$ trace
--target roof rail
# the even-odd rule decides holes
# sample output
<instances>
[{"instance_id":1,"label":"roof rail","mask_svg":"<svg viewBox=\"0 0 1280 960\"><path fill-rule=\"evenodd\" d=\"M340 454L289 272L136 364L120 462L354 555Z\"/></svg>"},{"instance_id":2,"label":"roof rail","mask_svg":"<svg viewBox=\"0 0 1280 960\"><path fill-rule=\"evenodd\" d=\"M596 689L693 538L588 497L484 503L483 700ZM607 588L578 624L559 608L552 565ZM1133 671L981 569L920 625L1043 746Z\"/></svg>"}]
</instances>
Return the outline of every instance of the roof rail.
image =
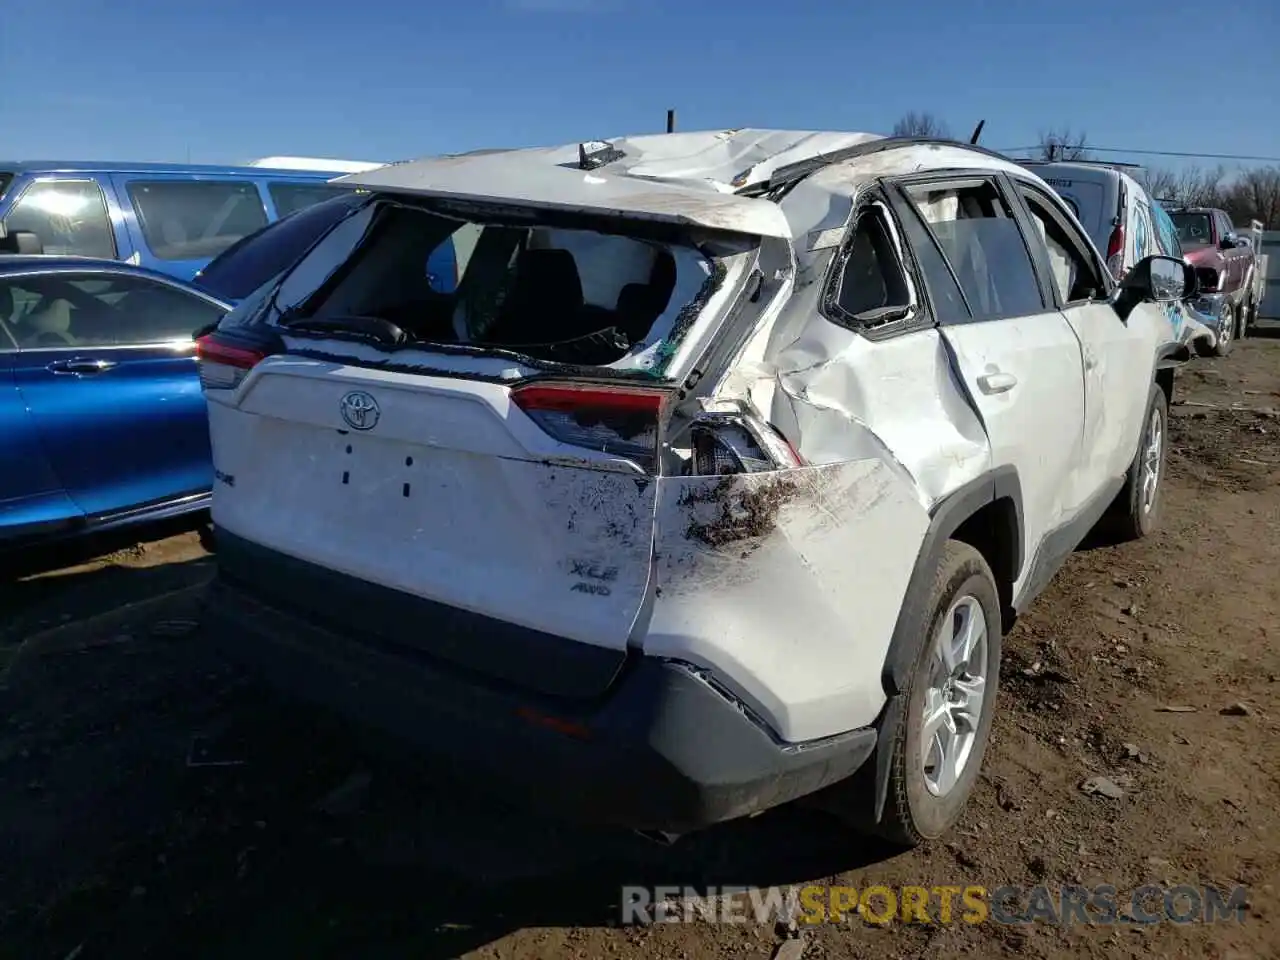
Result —
<instances>
[{"instance_id":1,"label":"roof rail","mask_svg":"<svg viewBox=\"0 0 1280 960\"><path fill-rule=\"evenodd\" d=\"M890 136L868 141L785 165L774 171L766 181L748 184L734 191L741 196L760 196L791 187L808 176L826 167L849 160L907 146L947 146L984 155L1007 162L1011 159L996 151L977 145L949 139L932 137L898 137Z\"/></svg>"},{"instance_id":2,"label":"roof rail","mask_svg":"<svg viewBox=\"0 0 1280 960\"><path fill-rule=\"evenodd\" d=\"M1061 159L1049 160L1041 157L1022 159L1018 161L1022 163L1069 163L1109 167L1119 167L1137 169L1146 169L1143 164L1116 161L1085 159Z\"/></svg>"}]
</instances>

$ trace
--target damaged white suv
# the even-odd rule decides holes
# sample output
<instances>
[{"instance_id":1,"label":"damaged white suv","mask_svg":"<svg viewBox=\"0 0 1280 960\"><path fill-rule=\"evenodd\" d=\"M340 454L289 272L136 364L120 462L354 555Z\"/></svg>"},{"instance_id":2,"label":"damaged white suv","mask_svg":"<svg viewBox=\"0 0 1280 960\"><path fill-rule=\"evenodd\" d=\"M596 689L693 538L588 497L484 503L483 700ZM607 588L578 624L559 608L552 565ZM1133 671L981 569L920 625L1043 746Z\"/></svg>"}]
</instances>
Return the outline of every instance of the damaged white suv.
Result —
<instances>
[{"instance_id":1,"label":"damaged white suv","mask_svg":"<svg viewBox=\"0 0 1280 960\"><path fill-rule=\"evenodd\" d=\"M1124 536L1148 533L1159 512L1173 368L1188 357L1160 304L1195 295L1193 271L1158 255L1136 265L1118 289L1074 215L1035 173L980 148L855 134L736 130L637 137L554 149L499 151L395 164L345 179L365 191L337 201L315 236L245 258L279 270L197 345L217 473L212 508L219 573L208 597L204 626L213 640L284 687L410 739L460 769L572 815L674 834L809 796L902 844L936 836L955 822L978 774L995 706L1002 634L1104 514ZM443 243L452 244L458 276L443 279L426 266ZM267 246L294 228L285 220L247 248Z\"/></svg>"}]
</instances>

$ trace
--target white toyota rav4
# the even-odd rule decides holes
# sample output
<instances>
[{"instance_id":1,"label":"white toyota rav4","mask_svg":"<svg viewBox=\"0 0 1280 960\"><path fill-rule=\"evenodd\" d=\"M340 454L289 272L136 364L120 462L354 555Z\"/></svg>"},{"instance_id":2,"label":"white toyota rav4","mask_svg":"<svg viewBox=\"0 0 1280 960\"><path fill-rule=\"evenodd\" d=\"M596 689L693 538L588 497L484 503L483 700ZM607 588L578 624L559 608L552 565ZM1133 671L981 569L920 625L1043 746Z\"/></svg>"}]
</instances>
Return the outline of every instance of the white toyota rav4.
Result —
<instances>
[{"instance_id":1,"label":"white toyota rav4","mask_svg":"<svg viewBox=\"0 0 1280 960\"><path fill-rule=\"evenodd\" d=\"M1174 258L1150 256L1117 284L1067 205L1030 170L978 147L856 134L733 130L635 137L556 148L497 151L395 164L344 179L363 190L311 214L315 237L255 256L278 271L197 344L216 472L212 509L218 568L204 615L209 637L283 687L410 739L456 768L571 815L675 834L807 796L904 845L937 836L955 822L978 774L995 708L1002 636L1089 530L1105 519L1123 536L1146 535L1159 514L1173 368L1188 357L1160 304L1194 295L1195 273ZM457 260L456 283L426 268L446 242ZM255 245L292 230L285 220Z\"/></svg>"}]
</instances>

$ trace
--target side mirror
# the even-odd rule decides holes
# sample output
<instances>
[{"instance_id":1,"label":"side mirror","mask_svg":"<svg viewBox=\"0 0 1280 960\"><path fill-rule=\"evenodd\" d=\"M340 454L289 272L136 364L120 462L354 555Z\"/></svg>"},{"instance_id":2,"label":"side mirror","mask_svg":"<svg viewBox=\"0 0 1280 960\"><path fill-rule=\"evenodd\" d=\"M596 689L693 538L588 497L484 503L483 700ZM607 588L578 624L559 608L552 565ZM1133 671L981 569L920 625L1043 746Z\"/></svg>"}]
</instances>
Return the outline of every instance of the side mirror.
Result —
<instances>
[{"instance_id":1,"label":"side mirror","mask_svg":"<svg viewBox=\"0 0 1280 960\"><path fill-rule=\"evenodd\" d=\"M1196 296L1199 290L1198 278L1194 267L1183 261L1169 256L1151 255L1138 262L1118 285L1114 304L1122 319L1126 319L1139 302L1168 303L1191 299Z\"/></svg>"},{"instance_id":2,"label":"side mirror","mask_svg":"<svg viewBox=\"0 0 1280 960\"><path fill-rule=\"evenodd\" d=\"M1227 233L1221 238L1219 246L1223 250L1230 250L1235 248L1239 245L1236 233Z\"/></svg>"}]
</instances>

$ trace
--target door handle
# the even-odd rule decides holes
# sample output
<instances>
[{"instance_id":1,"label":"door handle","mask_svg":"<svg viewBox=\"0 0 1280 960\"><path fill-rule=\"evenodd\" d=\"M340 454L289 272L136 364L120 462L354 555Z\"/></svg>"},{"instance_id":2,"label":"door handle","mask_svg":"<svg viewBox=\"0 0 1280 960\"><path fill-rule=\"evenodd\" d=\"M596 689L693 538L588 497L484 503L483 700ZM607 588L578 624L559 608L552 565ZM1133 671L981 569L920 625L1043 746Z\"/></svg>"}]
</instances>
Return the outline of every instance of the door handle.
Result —
<instances>
[{"instance_id":1,"label":"door handle","mask_svg":"<svg viewBox=\"0 0 1280 960\"><path fill-rule=\"evenodd\" d=\"M115 366L114 362L99 359L81 358L74 358L66 360L54 361L46 368L55 374L72 375L90 375L100 373Z\"/></svg>"},{"instance_id":2,"label":"door handle","mask_svg":"<svg viewBox=\"0 0 1280 960\"><path fill-rule=\"evenodd\" d=\"M985 394L997 394L1006 392L1014 387L1017 383L1017 379L1013 374L1002 372L996 372L978 377L978 385Z\"/></svg>"}]
</instances>

